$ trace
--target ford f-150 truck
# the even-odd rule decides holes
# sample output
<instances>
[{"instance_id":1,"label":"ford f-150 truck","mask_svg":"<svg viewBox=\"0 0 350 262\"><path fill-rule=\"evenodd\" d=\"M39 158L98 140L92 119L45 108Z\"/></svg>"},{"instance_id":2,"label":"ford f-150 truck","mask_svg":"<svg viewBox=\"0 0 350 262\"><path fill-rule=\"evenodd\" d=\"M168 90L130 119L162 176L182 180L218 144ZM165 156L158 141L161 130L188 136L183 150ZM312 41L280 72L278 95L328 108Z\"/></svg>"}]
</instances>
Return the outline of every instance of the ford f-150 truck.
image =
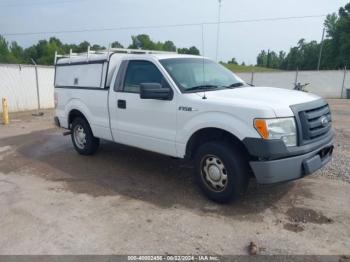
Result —
<instances>
[{"instance_id":1,"label":"ford f-150 truck","mask_svg":"<svg viewBox=\"0 0 350 262\"><path fill-rule=\"evenodd\" d=\"M103 52L91 52L56 57L55 67L55 121L58 126L67 129L77 152L84 155L94 154L98 148L100 139L107 140L178 158L188 159L194 162L196 180L203 191L210 199L220 202L226 202L239 196L247 189L249 179L254 176L259 184L268 184L299 179L318 170L331 160L333 148L333 137L331 112L327 102L314 94L270 87L251 87L229 70L205 57L136 50L111 49Z\"/></svg>"}]
</instances>

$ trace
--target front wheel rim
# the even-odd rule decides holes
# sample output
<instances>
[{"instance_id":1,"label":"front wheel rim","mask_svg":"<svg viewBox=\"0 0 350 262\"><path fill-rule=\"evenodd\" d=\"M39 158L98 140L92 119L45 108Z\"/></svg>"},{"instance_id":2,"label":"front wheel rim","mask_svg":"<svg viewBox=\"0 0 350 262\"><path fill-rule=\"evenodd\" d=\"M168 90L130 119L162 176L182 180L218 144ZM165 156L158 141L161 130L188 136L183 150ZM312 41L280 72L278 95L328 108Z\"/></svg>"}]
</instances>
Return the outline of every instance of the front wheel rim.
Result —
<instances>
[{"instance_id":1,"label":"front wheel rim","mask_svg":"<svg viewBox=\"0 0 350 262\"><path fill-rule=\"evenodd\" d=\"M220 192L224 191L227 185L228 181L227 169L226 168L222 160L216 156L212 155L207 155L202 158L200 166L201 170L201 177L206 186L211 190L216 192Z\"/></svg>"},{"instance_id":2,"label":"front wheel rim","mask_svg":"<svg viewBox=\"0 0 350 262\"><path fill-rule=\"evenodd\" d=\"M84 128L80 125L78 125L74 127L73 135L76 146L80 149L84 149L86 145L86 134Z\"/></svg>"}]
</instances>

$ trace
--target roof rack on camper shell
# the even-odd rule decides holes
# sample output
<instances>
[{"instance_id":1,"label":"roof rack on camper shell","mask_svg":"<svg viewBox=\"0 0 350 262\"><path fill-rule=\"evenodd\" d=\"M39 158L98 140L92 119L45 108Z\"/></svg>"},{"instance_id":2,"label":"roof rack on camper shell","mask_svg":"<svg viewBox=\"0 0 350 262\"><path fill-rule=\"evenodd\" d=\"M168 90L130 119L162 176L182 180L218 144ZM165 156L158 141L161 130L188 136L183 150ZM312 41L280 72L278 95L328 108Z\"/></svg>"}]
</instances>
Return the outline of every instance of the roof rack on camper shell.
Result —
<instances>
[{"instance_id":1,"label":"roof rack on camper shell","mask_svg":"<svg viewBox=\"0 0 350 262\"><path fill-rule=\"evenodd\" d=\"M86 61L88 61L92 58L97 57L101 58L101 56L108 61L111 53L132 54L176 54L177 52L164 51L152 50L130 49L118 48L110 48L102 50L94 51L95 50L90 50L90 45L87 50L87 52L79 53L73 53L71 48L70 53L65 55L59 55L57 51L55 53L54 63L56 66L56 64L60 58L69 58L70 61L70 59L76 57L74 58L80 57L78 58L86 57Z\"/></svg>"}]
</instances>

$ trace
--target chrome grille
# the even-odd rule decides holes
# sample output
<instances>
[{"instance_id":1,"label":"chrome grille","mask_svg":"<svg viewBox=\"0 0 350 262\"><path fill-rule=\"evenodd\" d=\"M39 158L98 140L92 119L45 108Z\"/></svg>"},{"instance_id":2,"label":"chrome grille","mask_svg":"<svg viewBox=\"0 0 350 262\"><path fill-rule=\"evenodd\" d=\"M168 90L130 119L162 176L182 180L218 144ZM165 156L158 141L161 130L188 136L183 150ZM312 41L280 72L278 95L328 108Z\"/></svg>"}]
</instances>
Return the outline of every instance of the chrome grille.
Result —
<instances>
[{"instance_id":1,"label":"chrome grille","mask_svg":"<svg viewBox=\"0 0 350 262\"><path fill-rule=\"evenodd\" d=\"M330 131L331 127L332 118L331 117L331 113L328 104L327 104L314 108L305 110L299 112L299 116L302 132L302 136L304 143L311 142L315 139L321 137Z\"/></svg>"}]
</instances>

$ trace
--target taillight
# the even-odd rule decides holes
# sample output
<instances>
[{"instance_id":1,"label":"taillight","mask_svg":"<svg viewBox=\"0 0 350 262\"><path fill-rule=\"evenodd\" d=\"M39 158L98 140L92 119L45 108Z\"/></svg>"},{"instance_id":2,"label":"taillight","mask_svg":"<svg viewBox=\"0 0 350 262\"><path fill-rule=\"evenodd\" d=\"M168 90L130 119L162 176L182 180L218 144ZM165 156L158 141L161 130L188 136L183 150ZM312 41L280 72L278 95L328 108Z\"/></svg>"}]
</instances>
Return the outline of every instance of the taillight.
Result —
<instances>
[{"instance_id":1,"label":"taillight","mask_svg":"<svg viewBox=\"0 0 350 262\"><path fill-rule=\"evenodd\" d=\"M54 104L55 108L57 108L58 102L58 95L55 91L54 96Z\"/></svg>"}]
</instances>

